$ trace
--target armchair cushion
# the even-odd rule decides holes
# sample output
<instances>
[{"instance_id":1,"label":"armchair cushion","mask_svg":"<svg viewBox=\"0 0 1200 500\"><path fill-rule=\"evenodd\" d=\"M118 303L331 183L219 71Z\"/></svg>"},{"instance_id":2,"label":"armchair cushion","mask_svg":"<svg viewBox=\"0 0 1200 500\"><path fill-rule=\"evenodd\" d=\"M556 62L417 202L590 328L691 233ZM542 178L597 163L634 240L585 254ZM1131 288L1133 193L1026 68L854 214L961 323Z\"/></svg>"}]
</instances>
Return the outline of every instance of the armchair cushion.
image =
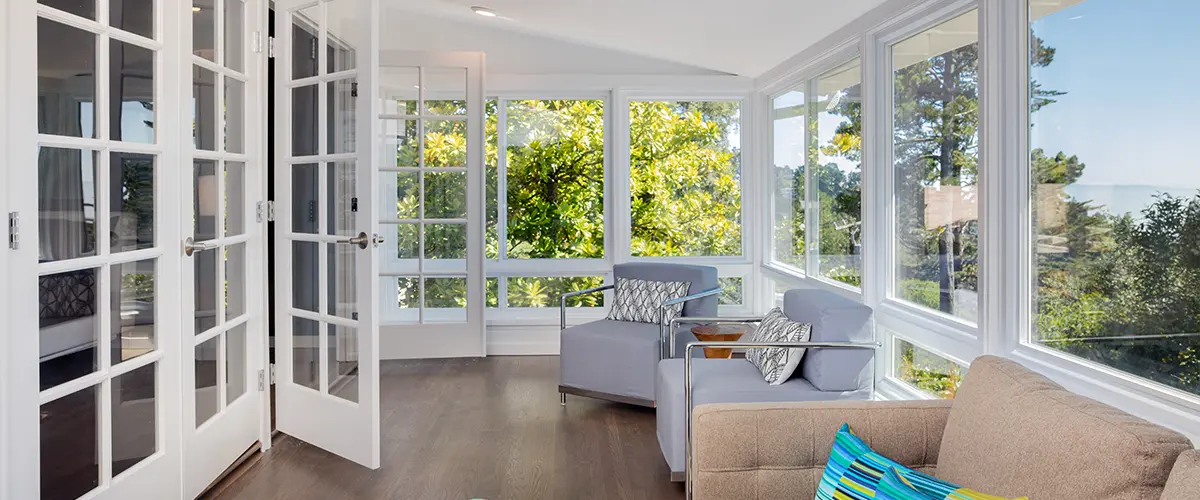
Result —
<instances>
[{"instance_id":1,"label":"armchair cushion","mask_svg":"<svg viewBox=\"0 0 1200 500\"><path fill-rule=\"evenodd\" d=\"M787 381L797 369L807 349L801 348L751 348L746 351L746 359L760 371L765 381L772 385L780 385ZM811 332L811 325L792 321L785 316L780 308L776 307L766 315L751 339L751 342L800 342L807 341Z\"/></svg>"},{"instance_id":2,"label":"armchair cushion","mask_svg":"<svg viewBox=\"0 0 1200 500\"><path fill-rule=\"evenodd\" d=\"M615 284L614 301L606 319L614 321L626 321L657 324L669 322L681 313L685 303L674 304L665 308L665 318L660 317L664 301L685 297L690 283L681 281L658 281L618 277Z\"/></svg>"},{"instance_id":3,"label":"armchair cushion","mask_svg":"<svg viewBox=\"0 0 1200 500\"><path fill-rule=\"evenodd\" d=\"M560 335L560 384L568 387L606 394L651 401L655 399L654 391L655 369L660 350L659 325L645 323L600 320L566 328Z\"/></svg>"},{"instance_id":4,"label":"armchair cushion","mask_svg":"<svg viewBox=\"0 0 1200 500\"><path fill-rule=\"evenodd\" d=\"M783 311L792 321L812 324L810 342L871 342L875 341L873 312L870 307L856 301L826 290L810 289L793 289L785 293ZM807 353L800 367L801 375L820 391L849 391L873 388L874 351L863 349L813 349Z\"/></svg>"},{"instance_id":5,"label":"armchair cushion","mask_svg":"<svg viewBox=\"0 0 1200 500\"><path fill-rule=\"evenodd\" d=\"M685 295L691 295L718 287L717 269L715 267L669 263L647 262L634 262L615 265L613 269L614 278L630 278L656 281L679 282L688 282L690 285ZM718 310L718 299L716 295L686 302L682 311L682 316L699 316L710 317L717 316Z\"/></svg>"}]
</instances>

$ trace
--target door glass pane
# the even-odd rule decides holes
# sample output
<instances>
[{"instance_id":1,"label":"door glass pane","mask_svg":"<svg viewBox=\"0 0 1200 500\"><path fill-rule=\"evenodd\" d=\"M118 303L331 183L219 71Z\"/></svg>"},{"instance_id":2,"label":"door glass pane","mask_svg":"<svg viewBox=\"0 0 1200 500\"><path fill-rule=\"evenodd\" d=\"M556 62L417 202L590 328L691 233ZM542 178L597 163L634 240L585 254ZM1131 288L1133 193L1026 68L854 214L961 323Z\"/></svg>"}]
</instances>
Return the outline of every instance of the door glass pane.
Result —
<instances>
[{"instance_id":1,"label":"door glass pane","mask_svg":"<svg viewBox=\"0 0 1200 500\"><path fill-rule=\"evenodd\" d=\"M318 154L318 134L319 130L318 111L318 84L296 87L292 89L292 122L290 126L292 130L292 156L309 156Z\"/></svg>"},{"instance_id":2,"label":"door glass pane","mask_svg":"<svg viewBox=\"0 0 1200 500\"><path fill-rule=\"evenodd\" d=\"M226 333L226 354L225 358L226 372L226 398L227 404L231 404L246 392L247 382L247 347L246 322L231 329Z\"/></svg>"},{"instance_id":3,"label":"door glass pane","mask_svg":"<svg viewBox=\"0 0 1200 500\"><path fill-rule=\"evenodd\" d=\"M292 241L292 248L292 306L295 308L319 313L319 268L318 253L320 243L300 241Z\"/></svg>"},{"instance_id":4,"label":"door glass pane","mask_svg":"<svg viewBox=\"0 0 1200 500\"><path fill-rule=\"evenodd\" d=\"M317 212L318 208L319 188L318 164L299 164L292 167L292 184L291 188L293 204L292 211L292 231L296 233L316 234L318 230Z\"/></svg>"},{"instance_id":5,"label":"door glass pane","mask_svg":"<svg viewBox=\"0 0 1200 500\"><path fill-rule=\"evenodd\" d=\"M152 363L114 378L112 382L112 430L112 473L114 477L135 465L157 451L156 432L156 363Z\"/></svg>"},{"instance_id":6,"label":"door glass pane","mask_svg":"<svg viewBox=\"0 0 1200 500\"><path fill-rule=\"evenodd\" d=\"M218 189L216 173L217 161L197 159L194 163L193 171L194 201L193 211L194 221L194 240L199 241L211 240L217 238L217 216L219 208L218 199Z\"/></svg>"},{"instance_id":7,"label":"door glass pane","mask_svg":"<svg viewBox=\"0 0 1200 500\"><path fill-rule=\"evenodd\" d=\"M389 217L393 214L396 219L414 219L418 217L419 202L418 198L420 173L414 172L383 172L379 174L380 182L381 216L385 218Z\"/></svg>"},{"instance_id":8,"label":"door glass pane","mask_svg":"<svg viewBox=\"0 0 1200 500\"><path fill-rule=\"evenodd\" d=\"M110 156L110 222L110 232L109 239L113 253L150 248L155 245L154 221L155 189L155 156L147 154L113 152Z\"/></svg>"},{"instance_id":9,"label":"door glass pane","mask_svg":"<svg viewBox=\"0 0 1200 500\"><path fill-rule=\"evenodd\" d=\"M356 246L341 244L329 244L327 257L328 261L328 314L350 319L357 319L356 299L357 267L357 252L363 251Z\"/></svg>"},{"instance_id":10,"label":"door glass pane","mask_svg":"<svg viewBox=\"0 0 1200 500\"><path fill-rule=\"evenodd\" d=\"M137 143L155 143L155 128L154 51L116 40L110 40L110 58L109 63L111 74L110 94L113 98L111 112L115 114L111 134L113 140Z\"/></svg>"},{"instance_id":11,"label":"door glass pane","mask_svg":"<svg viewBox=\"0 0 1200 500\"><path fill-rule=\"evenodd\" d=\"M111 358L113 365L153 351L156 347L156 259L111 265L112 288L119 293L110 301L112 320Z\"/></svg>"},{"instance_id":12,"label":"door glass pane","mask_svg":"<svg viewBox=\"0 0 1200 500\"><path fill-rule=\"evenodd\" d=\"M40 444L41 498L46 499L75 499L99 486L99 453L98 404L99 386L92 386L40 406Z\"/></svg>"},{"instance_id":13,"label":"door glass pane","mask_svg":"<svg viewBox=\"0 0 1200 500\"><path fill-rule=\"evenodd\" d=\"M193 142L195 149L216 151L216 116L217 111L216 90L217 79L215 72L193 65L193 76L192 95L193 103L192 110Z\"/></svg>"},{"instance_id":14,"label":"door glass pane","mask_svg":"<svg viewBox=\"0 0 1200 500\"><path fill-rule=\"evenodd\" d=\"M326 222L328 235L356 236L360 230L357 221L358 210L357 201L357 176L356 163L352 161L341 161L327 164L327 196L328 218Z\"/></svg>"},{"instance_id":15,"label":"door glass pane","mask_svg":"<svg viewBox=\"0 0 1200 500\"><path fill-rule=\"evenodd\" d=\"M465 277L440 277L436 278L426 277L423 282L424 288L424 319L425 323L448 322L457 322L466 320L466 293L467 281Z\"/></svg>"},{"instance_id":16,"label":"door glass pane","mask_svg":"<svg viewBox=\"0 0 1200 500\"><path fill-rule=\"evenodd\" d=\"M396 298L399 308L404 309L416 309L420 308L420 280L415 277L398 277L396 291L397 295Z\"/></svg>"},{"instance_id":17,"label":"door glass pane","mask_svg":"<svg viewBox=\"0 0 1200 500\"><path fill-rule=\"evenodd\" d=\"M154 38L154 0L109 0L109 20L110 26L149 38Z\"/></svg>"},{"instance_id":18,"label":"door glass pane","mask_svg":"<svg viewBox=\"0 0 1200 500\"><path fill-rule=\"evenodd\" d=\"M325 117L327 121L327 152L331 154L355 152L356 107L355 102L357 91L357 80L352 78L327 83L327 113Z\"/></svg>"},{"instance_id":19,"label":"door glass pane","mask_svg":"<svg viewBox=\"0 0 1200 500\"><path fill-rule=\"evenodd\" d=\"M423 227L425 231L424 244L424 257L428 259L466 259L466 224L427 224Z\"/></svg>"},{"instance_id":20,"label":"door glass pane","mask_svg":"<svg viewBox=\"0 0 1200 500\"><path fill-rule=\"evenodd\" d=\"M39 277L39 326L40 388L44 390L92 373L98 368L98 357L95 348L98 342L100 329L97 313L99 289L98 269L83 269Z\"/></svg>"},{"instance_id":21,"label":"door glass pane","mask_svg":"<svg viewBox=\"0 0 1200 500\"><path fill-rule=\"evenodd\" d=\"M44 134L75 137L95 137L95 125L94 106L96 94L96 35L39 17L37 21L38 87L38 132ZM88 12L90 16L94 9L93 3L85 0L76 3L90 5Z\"/></svg>"},{"instance_id":22,"label":"door glass pane","mask_svg":"<svg viewBox=\"0 0 1200 500\"><path fill-rule=\"evenodd\" d=\"M240 0L225 0L224 5L225 12L224 19L224 66L235 71L243 71L243 63L245 47L244 40L244 15L244 2Z\"/></svg>"},{"instance_id":23,"label":"door glass pane","mask_svg":"<svg viewBox=\"0 0 1200 500\"><path fill-rule=\"evenodd\" d=\"M416 259L420 253L418 230L418 224L398 224L397 229L396 251L398 259Z\"/></svg>"},{"instance_id":24,"label":"door glass pane","mask_svg":"<svg viewBox=\"0 0 1200 500\"><path fill-rule=\"evenodd\" d=\"M467 114L466 87L466 68L427 68L424 73L424 98L426 114L443 116Z\"/></svg>"},{"instance_id":25,"label":"door glass pane","mask_svg":"<svg viewBox=\"0 0 1200 500\"><path fill-rule=\"evenodd\" d=\"M220 405L217 383L217 372L220 335L195 346L195 420L197 428L217 413Z\"/></svg>"},{"instance_id":26,"label":"door glass pane","mask_svg":"<svg viewBox=\"0 0 1200 500\"><path fill-rule=\"evenodd\" d=\"M328 334L328 357L327 364L329 371L328 376L329 394L354 402L358 402L357 329L345 326L329 324L327 328Z\"/></svg>"},{"instance_id":27,"label":"door glass pane","mask_svg":"<svg viewBox=\"0 0 1200 500\"><path fill-rule=\"evenodd\" d=\"M356 67L356 51L346 45L333 37L329 37L327 47L327 72L330 73L352 70Z\"/></svg>"},{"instance_id":28,"label":"door glass pane","mask_svg":"<svg viewBox=\"0 0 1200 500\"><path fill-rule=\"evenodd\" d=\"M423 120L424 128L424 167L465 167L467 151L466 121L460 120L449 121Z\"/></svg>"},{"instance_id":29,"label":"door glass pane","mask_svg":"<svg viewBox=\"0 0 1200 500\"><path fill-rule=\"evenodd\" d=\"M389 115L401 115L414 116L419 114L417 106L420 83L419 69L414 67L382 67L380 71L381 85L382 113Z\"/></svg>"},{"instance_id":30,"label":"door glass pane","mask_svg":"<svg viewBox=\"0 0 1200 500\"><path fill-rule=\"evenodd\" d=\"M320 323L309 319L293 317L292 359L293 383L317 390L319 390L319 343L318 336L320 332Z\"/></svg>"},{"instance_id":31,"label":"door glass pane","mask_svg":"<svg viewBox=\"0 0 1200 500\"><path fill-rule=\"evenodd\" d=\"M216 0L192 0L193 43L192 54L211 61L216 61L215 43L216 39L216 17L215 6Z\"/></svg>"},{"instance_id":32,"label":"door glass pane","mask_svg":"<svg viewBox=\"0 0 1200 500\"><path fill-rule=\"evenodd\" d=\"M245 83L240 80L227 76L224 77L225 85L225 103L224 110L225 114L224 145L226 151L232 153L245 153L244 138L246 133L244 125L245 109Z\"/></svg>"},{"instance_id":33,"label":"door glass pane","mask_svg":"<svg viewBox=\"0 0 1200 500\"><path fill-rule=\"evenodd\" d=\"M225 196L225 236L233 236L243 234L245 230L246 209L245 190L245 164L241 162L225 162L225 181L226 185Z\"/></svg>"},{"instance_id":34,"label":"door glass pane","mask_svg":"<svg viewBox=\"0 0 1200 500\"><path fill-rule=\"evenodd\" d=\"M41 147L39 151L38 169L39 227L38 239L39 249L39 262L49 262L77 258L96 254L96 208L97 192L96 173L97 153L89 151Z\"/></svg>"},{"instance_id":35,"label":"door glass pane","mask_svg":"<svg viewBox=\"0 0 1200 500\"><path fill-rule=\"evenodd\" d=\"M94 20L96 17L96 4L95 0L38 0L38 3L44 5L75 15Z\"/></svg>"},{"instance_id":36,"label":"door glass pane","mask_svg":"<svg viewBox=\"0 0 1200 500\"><path fill-rule=\"evenodd\" d=\"M200 334L216 326L218 322L217 311L217 268L220 251L215 249L195 252L192 257L194 264L195 280L194 303L195 334Z\"/></svg>"},{"instance_id":37,"label":"door glass pane","mask_svg":"<svg viewBox=\"0 0 1200 500\"><path fill-rule=\"evenodd\" d=\"M246 313L246 244L236 244L225 247L225 317L227 321L238 317Z\"/></svg>"},{"instance_id":38,"label":"door glass pane","mask_svg":"<svg viewBox=\"0 0 1200 500\"><path fill-rule=\"evenodd\" d=\"M381 161L383 166L408 167L415 167L419 165L418 120L383 120L384 136Z\"/></svg>"},{"instance_id":39,"label":"door glass pane","mask_svg":"<svg viewBox=\"0 0 1200 500\"><path fill-rule=\"evenodd\" d=\"M442 219L467 218L467 198L466 194L467 172L424 172L424 218Z\"/></svg>"},{"instance_id":40,"label":"door glass pane","mask_svg":"<svg viewBox=\"0 0 1200 500\"><path fill-rule=\"evenodd\" d=\"M292 19L292 65L293 69L292 78L297 79L315 76L318 74L318 57L319 31L317 27L320 20L321 3L318 4L293 12Z\"/></svg>"}]
</instances>

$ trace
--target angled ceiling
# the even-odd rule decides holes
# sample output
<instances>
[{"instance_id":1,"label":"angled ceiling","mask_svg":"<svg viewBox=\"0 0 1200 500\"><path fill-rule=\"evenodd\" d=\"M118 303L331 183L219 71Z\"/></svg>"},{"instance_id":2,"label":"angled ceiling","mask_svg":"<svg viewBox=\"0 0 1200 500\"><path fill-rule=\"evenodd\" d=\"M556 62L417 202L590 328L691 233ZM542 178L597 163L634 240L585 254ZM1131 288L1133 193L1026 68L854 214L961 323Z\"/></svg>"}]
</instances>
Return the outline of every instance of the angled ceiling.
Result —
<instances>
[{"instance_id":1,"label":"angled ceiling","mask_svg":"<svg viewBox=\"0 0 1200 500\"><path fill-rule=\"evenodd\" d=\"M382 0L388 16L417 16L476 26L487 31L497 30L534 37L519 43L538 43L569 42L573 45L602 49L630 57L659 62L671 73L721 73L755 77L816 42L885 0L469 0ZM470 8L473 4L493 9L501 17L487 18L474 14ZM589 56L582 52L577 59L584 63ZM411 29L428 31L413 24L406 24ZM488 52L486 46L470 49ZM489 65L494 57L489 53Z\"/></svg>"}]
</instances>

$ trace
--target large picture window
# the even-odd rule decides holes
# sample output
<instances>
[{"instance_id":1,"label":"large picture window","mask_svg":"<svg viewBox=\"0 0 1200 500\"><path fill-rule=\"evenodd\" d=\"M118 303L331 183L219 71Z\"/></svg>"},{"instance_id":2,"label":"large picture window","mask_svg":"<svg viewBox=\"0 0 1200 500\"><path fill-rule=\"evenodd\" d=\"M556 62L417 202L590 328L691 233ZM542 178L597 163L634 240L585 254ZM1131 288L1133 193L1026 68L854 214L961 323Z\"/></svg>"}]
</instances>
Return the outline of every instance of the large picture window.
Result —
<instances>
[{"instance_id":1,"label":"large picture window","mask_svg":"<svg viewBox=\"0 0 1200 500\"><path fill-rule=\"evenodd\" d=\"M631 232L631 255L645 257L742 255L741 200L741 134L739 101L666 102L630 102Z\"/></svg>"},{"instance_id":2,"label":"large picture window","mask_svg":"<svg viewBox=\"0 0 1200 500\"><path fill-rule=\"evenodd\" d=\"M1200 259L1200 164L1195 149L1200 98L1194 87L1200 62L1200 35L1193 24L1200 15L1200 5L1190 2L1124 2L1116 0L1090 0L1079 3L1036 5L1030 13L1030 161L1032 189L1035 302L1032 341L1043 346L1065 352L1195 394L1200 394Z\"/></svg>"},{"instance_id":3,"label":"large picture window","mask_svg":"<svg viewBox=\"0 0 1200 500\"><path fill-rule=\"evenodd\" d=\"M813 167L813 181L816 185L816 201L819 211L819 224L817 230L819 276L840 282L856 288L861 286L862 255L861 208L862 117L861 63L856 59L844 65L828 72L817 79L817 94L812 98L816 133L810 148L809 161Z\"/></svg>"},{"instance_id":4,"label":"large picture window","mask_svg":"<svg viewBox=\"0 0 1200 500\"><path fill-rule=\"evenodd\" d=\"M978 302L977 259L979 226L977 205L978 155L978 11L972 10L895 44L892 48L892 145L894 168L896 297L900 299L973 322L977 320Z\"/></svg>"}]
</instances>

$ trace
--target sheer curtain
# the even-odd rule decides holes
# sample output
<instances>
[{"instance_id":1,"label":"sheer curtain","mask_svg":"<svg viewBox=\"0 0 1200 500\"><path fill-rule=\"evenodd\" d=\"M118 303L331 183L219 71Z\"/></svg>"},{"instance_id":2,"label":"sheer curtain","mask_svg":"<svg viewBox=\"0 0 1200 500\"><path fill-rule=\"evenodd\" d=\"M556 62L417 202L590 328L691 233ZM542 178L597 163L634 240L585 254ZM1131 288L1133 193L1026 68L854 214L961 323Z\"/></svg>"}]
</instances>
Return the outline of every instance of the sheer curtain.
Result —
<instances>
[{"instance_id":1,"label":"sheer curtain","mask_svg":"<svg viewBox=\"0 0 1200 500\"><path fill-rule=\"evenodd\" d=\"M85 198L84 171L94 169L92 155L79 150L42 147L39 152L38 169L39 213L39 260L44 261L60 260L94 253L95 240L89 237L95 218L94 196ZM81 123L82 105L67 93L57 92L40 96L39 130L43 133L77 137L81 135ZM85 204L92 204L90 218ZM91 188L94 194L94 184Z\"/></svg>"}]
</instances>

